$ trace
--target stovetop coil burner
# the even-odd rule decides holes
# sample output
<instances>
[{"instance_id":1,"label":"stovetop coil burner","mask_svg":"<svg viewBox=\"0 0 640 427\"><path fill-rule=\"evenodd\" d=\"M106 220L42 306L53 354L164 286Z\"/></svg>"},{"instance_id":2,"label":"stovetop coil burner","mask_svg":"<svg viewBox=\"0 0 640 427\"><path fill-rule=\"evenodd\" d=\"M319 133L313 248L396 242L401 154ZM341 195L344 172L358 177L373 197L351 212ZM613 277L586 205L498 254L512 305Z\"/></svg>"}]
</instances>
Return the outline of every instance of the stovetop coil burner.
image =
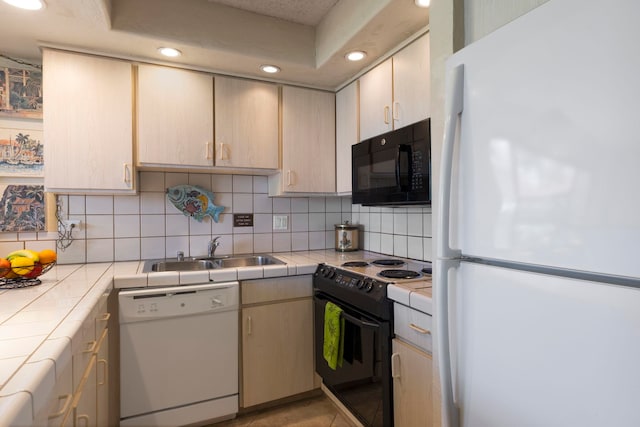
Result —
<instances>
[{"instance_id":1,"label":"stovetop coil burner","mask_svg":"<svg viewBox=\"0 0 640 427\"><path fill-rule=\"evenodd\" d=\"M380 260L376 260L372 261L372 264L380 266L390 266L388 267L396 266L400 266L405 264L405 262L401 260L397 259L378 259Z\"/></svg>"},{"instance_id":2,"label":"stovetop coil burner","mask_svg":"<svg viewBox=\"0 0 640 427\"><path fill-rule=\"evenodd\" d=\"M365 267L369 265L369 263L364 261L349 261L351 262L346 262L341 265L343 267Z\"/></svg>"},{"instance_id":3,"label":"stovetop coil burner","mask_svg":"<svg viewBox=\"0 0 640 427\"><path fill-rule=\"evenodd\" d=\"M377 274L382 277L394 279L412 279L416 278L421 277L421 273L415 271L398 269L389 269L387 270L383 270Z\"/></svg>"}]
</instances>

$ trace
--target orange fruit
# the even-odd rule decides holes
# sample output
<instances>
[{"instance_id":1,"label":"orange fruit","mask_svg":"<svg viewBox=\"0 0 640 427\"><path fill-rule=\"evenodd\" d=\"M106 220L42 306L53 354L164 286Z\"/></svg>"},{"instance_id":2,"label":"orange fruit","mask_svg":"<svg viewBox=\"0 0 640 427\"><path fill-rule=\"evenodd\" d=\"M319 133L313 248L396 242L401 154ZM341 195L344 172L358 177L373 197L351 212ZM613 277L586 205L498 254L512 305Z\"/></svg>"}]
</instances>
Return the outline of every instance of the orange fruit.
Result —
<instances>
[{"instance_id":1,"label":"orange fruit","mask_svg":"<svg viewBox=\"0 0 640 427\"><path fill-rule=\"evenodd\" d=\"M8 260L4 258L0 258L0 277L3 277L7 275L11 270L11 265L9 261Z\"/></svg>"},{"instance_id":2,"label":"orange fruit","mask_svg":"<svg viewBox=\"0 0 640 427\"><path fill-rule=\"evenodd\" d=\"M49 264L56 261L57 260L57 256L56 252L50 249L46 249L39 252L38 253L40 263L44 265Z\"/></svg>"}]
</instances>

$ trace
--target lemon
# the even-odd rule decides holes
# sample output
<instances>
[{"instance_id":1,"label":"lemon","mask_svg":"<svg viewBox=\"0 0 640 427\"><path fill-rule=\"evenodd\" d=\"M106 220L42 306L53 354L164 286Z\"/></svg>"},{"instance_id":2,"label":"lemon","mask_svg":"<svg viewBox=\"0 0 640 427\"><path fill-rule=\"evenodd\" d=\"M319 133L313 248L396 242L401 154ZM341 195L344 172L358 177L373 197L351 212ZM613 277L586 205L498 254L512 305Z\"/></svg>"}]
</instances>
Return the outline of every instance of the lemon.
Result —
<instances>
[{"instance_id":1,"label":"lemon","mask_svg":"<svg viewBox=\"0 0 640 427\"><path fill-rule=\"evenodd\" d=\"M33 259L26 257L16 257L10 260L10 261L13 272L21 276L27 275L33 271L34 267L34 263Z\"/></svg>"}]
</instances>

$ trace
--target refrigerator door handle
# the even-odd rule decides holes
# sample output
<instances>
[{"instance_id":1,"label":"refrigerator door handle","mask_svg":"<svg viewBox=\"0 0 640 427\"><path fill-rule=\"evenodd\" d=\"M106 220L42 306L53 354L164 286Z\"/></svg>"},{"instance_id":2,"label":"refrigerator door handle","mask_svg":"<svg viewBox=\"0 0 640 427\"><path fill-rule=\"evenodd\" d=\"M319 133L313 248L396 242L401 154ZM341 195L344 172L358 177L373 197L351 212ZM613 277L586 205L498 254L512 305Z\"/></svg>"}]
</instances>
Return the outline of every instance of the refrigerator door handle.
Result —
<instances>
[{"instance_id":1,"label":"refrigerator door handle","mask_svg":"<svg viewBox=\"0 0 640 427\"><path fill-rule=\"evenodd\" d=\"M437 251L437 258L460 258L461 251L451 247L450 236L451 195L453 164L453 156L457 124L463 110L464 88L464 65L461 64L450 70L447 76L447 83L445 97L445 124L441 162L440 181L440 190L438 196L439 213L437 227L440 236Z\"/></svg>"},{"instance_id":2,"label":"refrigerator door handle","mask_svg":"<svg viewBox=\"0 0 640 427\"><path fill-rule=\"evenodd\" d=\"M449 271L458 267L461 262L456 259L439 259L437 262L437 267L434 271L434 281L435 285L434 294L435 307L436 311L436 333L435 337L436 345L436 353L438 360L438 369L440 378L442 406L442 427L460 427L459 416L453 389L453 377L452 360L450 344L449 317L449 282L448 284Z\"/></svg>"},{"instance_id":3,"label":"refrigerator door handle","mask_svg":"<svg viewBox=\"0 0 640 427\"><path fill-rule=\"evenodd\" d=\"M452 179L453 167L453 156L457 126L463 110L464 88L464 65L459 65L449 71L447 75L445 99L445 128L444 132L438 200L437 232L440 237L436 246L437 263L434 273L434 299L436 303L436 352L442 392L442 427L459 427L459 416L454 397L449 325L449 271L459 266L461 251L451 247L451 232L450 228Z\"/></svg>"}]
</instances>

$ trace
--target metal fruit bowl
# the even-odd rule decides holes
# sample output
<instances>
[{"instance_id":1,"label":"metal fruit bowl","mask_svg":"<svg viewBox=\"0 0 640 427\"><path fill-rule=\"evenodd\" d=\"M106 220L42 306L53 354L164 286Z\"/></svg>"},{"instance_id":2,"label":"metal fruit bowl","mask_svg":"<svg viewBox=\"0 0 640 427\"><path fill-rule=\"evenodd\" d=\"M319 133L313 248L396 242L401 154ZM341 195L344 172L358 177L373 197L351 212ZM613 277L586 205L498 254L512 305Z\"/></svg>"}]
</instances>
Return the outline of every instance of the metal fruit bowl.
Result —
<instances>
[{"instance_id":1,"label":"metal fruit bowl","mask_svg":"<svg viewBox=\"0 0 640 427\"><path fill-rule=\"evenodd\" d=\"M29 267L36 267L36 264L10 268L0 268L0 289L14 289L38 285L42 283L38 277L49 271L56 263L55 261L45 264L41 264L42 268L38 273L29 277L18 274ZM18 277L9 277L11 278L3 277L12 272Z\"/></svg>"}]
</instances>

